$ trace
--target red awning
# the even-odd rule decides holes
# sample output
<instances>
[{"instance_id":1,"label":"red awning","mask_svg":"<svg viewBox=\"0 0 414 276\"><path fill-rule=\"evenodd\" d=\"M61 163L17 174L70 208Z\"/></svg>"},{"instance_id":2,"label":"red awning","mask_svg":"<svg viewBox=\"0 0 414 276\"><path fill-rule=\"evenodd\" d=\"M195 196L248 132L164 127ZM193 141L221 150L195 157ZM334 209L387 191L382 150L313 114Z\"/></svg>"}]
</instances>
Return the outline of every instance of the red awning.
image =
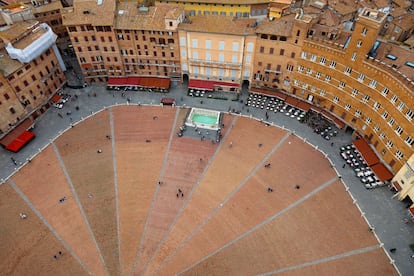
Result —
<instances>
[{"instance_id":1,"label":"red awning","mask_svg":"<svg viewBox=\"0 0 414 276\"><path fill-rule=\"evenodd\" d=\"M189 81L188 88L193 89L198 89L202 90L213 91L214 89L214 87L237 87L241 86L237 83L233 83L216 81L206 80L192 79Z\"/></svg>"},{"instance_id":2,"label":"red awning","mask_svg":"<svg viewBox=\"0 0 414 276\"><path fill-rule=\"evenodd\" d=\"M213 91L213 82L209 81L194 79L192 79L189 81L188 88L193 89L199 89L204 90Z\"/></svg>"},{"instance_id":3,"label":"red awning","mask_svg":"<svg viewBox=\"0 0 414 276\"><path fill-rule=\"evenodd\" d=\"M359 152L361 153L371 150L371 149L368 143L363 139L358 139L353 142L353 143Z\"/></svg>"},{"instance_id":4,"label":"red awning","mask_svg":"<svg viewBox=\"0 0 414 276\"><path fill-rule=\"evenodd\" d=\"M112 77L108 79L107 85L110 86L128 86L127 81L127 77Z\"/></svg>"},{"instance_id":5,"label":"red awning","mask_svg":"<svg viewBox=\"0 0 414 276\"><path fill-rule=\"evenodd\" d=\"M379 179L384 182L384 181L388 181L392 179L393 178L393 174L386 168L384 164L380 163L374 164L371 168Z\"/></svg>"},{"instance_id":6,"label":"red awning","mask_svg":"<svg viewBox=\"0 0 414 276\"><path fill-rule=\"evenodd\" d=\"M54 103L56 103L60 101L62 97L62 96L56 93L56 94L52 96L51 101Z\"/></svg>"},{"instance_id":7,"label":"red awning","mask_svg":"<svg viewBox=\"0 0 414 276\"><path fill-rule=\"evenodd\" d=\"M363 139L358 139L353 142L353 143L359 152L360 152L368 166L371 166L376 164L379 163L380 160L379 159L375 153L370 147L368 143Z\"/></svg>"},{"instance_id":8,"label":"red awning","mask_svg":"<svg viewBox=\"0 0 414 276\"><path fill-rule=\"evenodd\" d=\"M412 218L414 218L414 207L412 207L408 209L408 211Z\"/></svg>"},{"instance_id":9,"label":"red awning","mask_svg":"<svg viewBox=\"0 0 414 276\"><path fill-rule=\"evenodd\" d=\"M9 150L13 152L17 152L25 145L36 136L35 135L33 132L27 131L25 131L22 133L9 144L6 147L7 150Z\"/></svg>"},{"instance_id":10,"label":"red awning","mask_svg":"<svg viewBox=\"0 0 414 276\"><path fill-rule=\"evenodd\" d=\"M127 77L126 80L126 85L129 86L139 86L140 78L138 77L135 76L131 77Z\"/></svg>"},{"instance_id":11,"label":"red awning","mask_svg":"<svg viewBox=\"0 0 414 276\"><path fill-rule=\"evenodd\" d=\"M285 101L285 103L291 105L289 106L297 107L299 100L293 97L289 96L288 96Z\"/></svg>"},{"instance_id":12,"label":"red awning","mask_svg":"<svg viewBox=\"0 0 414 276\"><path fill-rule=\"evenodd\" d=\"M303 101L299 101L297 105L298 108L304 111L309 111L312 105L308 103Z\"/></svg>"},{"instance_id":13,"label":"red awning","mask_svg":"<svg viewBox=\"0 0 414 276\"><path fill-rule=\"evenodd\" d=\"M380 160L379 159L373 151L371 150L372 151L368 151L360 154L363 156L363 157L367 165L370 166L377 164Z\"/></svg>"},{"instance_id":14,"label":"red awning","mask_svg":"<svg viewBox=\"0 0 414 276\"><path fill-rule=\"evenodd\" d=\"M161 101L162 104L167 105L171 105L175 104L175 99L173 98L162 98Z\"/></svg>"},{"instance_id":15,"label":"red awning","mask_svg":"<svg viewBox=\"0 0 414 276\"><path fill-rule=\"evenodd\" d=\"M11 143L21 134L32 127L34 123L33 122L30 118L27 118L23 121L11 131L6 135L2 138L0 140L0 144L4 146L5 147Z\"/></svg>"},{"instance_id":16,"label":"red awning","mask_svg":"<svg viewBox=\"0 0 414 276\"><path fill-rule=\"evenodd\" d=\"M334 122L338 128L342 129L346 126L345 123L340 120L336 118L335 117Z\"/></svg>"},{"instance_id":17,"label":"red awning","mask_svg":"<svg viewBox=\"0 0 414 276\"><path fill-rule=\"evenodd\" d=\"M393 181L395 182L392 182L392 186L394 187L396 191L401 191L402 189L400 185L397 181Z\"/></svg>"}]
</instances>

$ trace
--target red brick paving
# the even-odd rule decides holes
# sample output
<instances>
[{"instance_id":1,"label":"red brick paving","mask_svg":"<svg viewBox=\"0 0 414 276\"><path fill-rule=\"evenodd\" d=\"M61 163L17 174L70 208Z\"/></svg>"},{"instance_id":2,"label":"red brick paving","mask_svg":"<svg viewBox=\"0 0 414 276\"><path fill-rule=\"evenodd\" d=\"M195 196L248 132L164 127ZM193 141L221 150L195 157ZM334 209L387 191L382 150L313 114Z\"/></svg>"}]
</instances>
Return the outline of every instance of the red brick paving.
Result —
<instances>
[{"instance_id":1,"label":"red brick paving","mask_svg":"<svg viewBox=\"0 0 414 276\"><path fill-rule=\"evenodd\" d=\"M24 201L7 183L0 186L0 228L0 270L2 275L87 275L87 272L82 268L80 264L71 254L66 251L61 243ZM64 256L55 261L53 256L60 251L64 252ZM26 219L22 220L19 215L22 211L27 215Z\"/></svg>"},{"instance_id":2,"label":"red brick paving","mask_svg":"<svg viewBox=\"0 0 414 276\"><path fill-rule=\"evenodd\" d=\"M176 109L170 108L126 106L128 107L118 107L113 109L114 127L116 145L119 213L122 271L123 275L130 275L133 269L136 256L153 197L155 191L165 155L175 116ZM147 139L152 142L146 142Z\"/></svg>"},{"instance_id":3,"label":"red brick paving","mask_svg":"<svg viewBox=\"0 0 414 276\"><path fill-rule=\"evenodd\" d=\"M156 198L149 220L144 242L139 258L138 267L136 273L141 274L161 239L169 228L174 219L192 190L198 179L204 170L216 149L218 144L213 144L209 141L200 141L199 139L184 137L179 138L176 134L172 141L171 147L168 154L166 169L162 178L163 183L159 189ZM179 188L183 193L177 192Z\"/></svg>"},{"instance_id":4,"label":"red brick paving","mask_svg":"<svg viewBox=\"0 0 414 276\"><path fill-rule=\"evenodd\" d=\"M349 197L347 197L343 185L337 181L257 230L232 244L188 271L187 275L218 274L224 271L231 271L231 275L251 275L284 268L371 246L378 245L377 241L370 231ZM385 262L381 264L385 269L390 264ZM374 262L365 264L370 266L379 264ZM190 249L187 254L192 254Z\"/></svg>"},{"instance_id":5,"label":"red brick paving","mask_svg":"<svg viewBox=\"0 0 414 276\"><path fill-rule=\"evenodd\" d=\"M269 152L282 138L285 132L275 128L266 127L264 124L244 118L238 118L236 124L230 131L225 141L223 141L222 147L197 189L192 196L188 204L172 229L169 235L161 246L149 268L146 274L152 274L166 258L171 255L177 246L185 240L187 236L191 234L209 215L219 203L223 201L227 195L233 191L240 183L263 159ZM232 148L228 145L232 142ZM257 145L261 143L261 148Z\"/></svg>"},{"instance_id":6,"label":"red brick paving","mask_svg":"<svg viewBox=\"0 0 414 276\"><path fill-rule=\"evenodd\" d=\"M263 167L254 175L247 182L193 238L178 252L163 269L164 272L181 270L214 251L288 206L335 176L329 162L317 151L292 134L270 158L271 168L267 169ZM299 182L302 188L298 190L294 188ZM272 193L266 192L269 187L273 189ZM314 175L318 172L319 176Z\"/></svg>"},{"instance_id":7,"label":"red brick paving","mask_svg":"<svg viewBox=\"0 0 414 276\"><path fill-rule=\"evenodd\" d=\"M114 181L113 159L112 150L112 143L106 136L111 134L109 115L108 110L104 110L63 134L56 142L61 157L84 210L86 216L95 237L109 273L112 275L119 274L120 270L119 264L118 243ZM98 148L103 153L97 153Z\"/></svg>"},{"instance_id":8,"label":"red brick paving","mask_svg":"<svg viewBox=\"0 0 414 276\"><path fill-rule=\"evenodd\" d=\"M106 273L94 243L69 186L54 152L50 145L28 165L23 168L20 172L12 177L12 179L18 187L34 205L41 214L66 242L71 249L85 264L94 274L102 275ZM63 204L58 201L65 195L67 199Z\"/></svg>"}]
</instances>

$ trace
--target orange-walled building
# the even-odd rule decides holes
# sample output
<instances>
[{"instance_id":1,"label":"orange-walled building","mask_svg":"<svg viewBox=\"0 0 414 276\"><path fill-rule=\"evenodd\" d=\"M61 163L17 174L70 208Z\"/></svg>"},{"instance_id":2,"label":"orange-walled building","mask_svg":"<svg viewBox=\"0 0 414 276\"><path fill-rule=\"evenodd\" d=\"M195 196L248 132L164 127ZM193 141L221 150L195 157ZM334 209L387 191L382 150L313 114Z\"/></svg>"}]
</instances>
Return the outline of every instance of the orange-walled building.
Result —
<instances>
[{"instance_id":1,"label":"orange-walled building","mask_svg":"<svg viewBox=\"0 0 414 276\"><path fill-rule=\"evenodd\" d=\"M393 47L389 44L377 41L379 32L386 20L386 14L365 7L360 13L355 23L353 32L344 34L347 38L343 44L311 37L305 40L295 73L292 93L332 114L372 144L376 151L394 172L398 171L413 153L414 135L414 94L414 84L412 80L414 76L413 54L398 47Z\"/></svg>"},{"instance_id":2,"label":"orange-walled building","mask_svg":"<svg viewBox=\"0 0 414 276\"><path fill-rule=\"evenodd\" d=\"M32 121L41 114L46 111L50 104L51 99L56 93L65 84L66 80L63 72L66 70L65 66L55 43L56 37L51 28L46 24L33 21L28 21L18 22L1 31L0 34L1 42L0 68L1 72L0 77L0 139L1 139L27 118Z\"/></svg>"}]
</instances>

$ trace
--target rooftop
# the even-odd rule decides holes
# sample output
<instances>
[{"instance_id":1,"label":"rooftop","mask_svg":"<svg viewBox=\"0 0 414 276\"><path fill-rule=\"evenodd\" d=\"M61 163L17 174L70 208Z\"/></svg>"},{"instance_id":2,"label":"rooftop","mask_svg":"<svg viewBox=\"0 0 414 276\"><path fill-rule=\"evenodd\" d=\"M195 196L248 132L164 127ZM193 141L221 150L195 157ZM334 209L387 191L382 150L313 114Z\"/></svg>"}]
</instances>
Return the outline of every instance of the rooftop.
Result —
<instances>
[{"instance_id":1,"label":"rooftop","mask_svg":"<svg viewBox=\"0 0 414 276\"><path fill-rule=\"evenodd\" d=\"M381 60L381 61L395 69L408 78L414 81L414 67L410 67L405 63L410 62L414 66L414 51L395 45L388 43L381 43L376 52L377 52L375 59Z\"/></svg>"},{"instance_id":2,"label":"rooftop","mask_svg":"<svg viewBox=\"0 0 414 276\"><path fill-rule=\"evenodd\" d=\"M139 10L136 3L128 2L121 2L117 4L114 29L137 30L166 30L165 19L177 19L185 10L181 7L176 5L164 4L158 4L154 6L150 6L142 11Z\"/></svg>"},{"instance_id":3,"label":"rooftop","mask_svg":"<svg viewBox=\"0 0 414 276\"><path fill-rule=\"evenodd\" d=\"M269 0L198 0L197 3L208 3L212 4L229 5L242 5L257 4L261 4L265 3L265 4L269 3ZM175 2L184 3L193 3L196 1L192 0L162 0L162 2L167 2L177 3Z\"/></svg>"},{"instance_id":4,"label":"rooftop","mask_svg":"<svg viewBox=\"0 0 414 276\"><path fill-rule=\"evenodd\" d=\"M67 26L76 25L108 26L114 26L114 18L116 3L114 0L102 0L102 4L98 5L96 0L74 0L73 7L64 8L60 11L62 11L62 15L63 25Z\"/></svg>"},{"instance_id":5,"label":"rooftop","mask_svg":"<svg viewBox=\"0 0 414 276\"><path fill-rule=\"evenodd\" d=\"M227 17L229 16L211 15L207 16L201 15L202 16L191 17L191 21L179 24L179 29L181 30L199 32L212 33L240 35L251 35L255 34L255 28L249 27L255 25L256 21L255 19L239 18Z\"/></svg>"},{"instance_id":6,"label":"rooftop","mask_svg":"<svg viewBox=\"0 0 414 276\"><path fill-rule=\"evenodd\" d=\"M294 24L295 16L294 14L291 14L278 19L274 19L273 21L267 20L268 19L262 21L256 29L256 33L263 34L275 35L289 37L291 36L292 29Z\"/></svg>"},{"instance_id":7,"label":"rooftop","mask_svg":"<svg viewBox=\"0 0 414 276\"><path fill-rule=\"evenodd\" d=\"M59 1L53 1L55 2L50 2L47 4L40 5L36 6L31 6L33 14L40 13L48 12L50 11L59 10L63 8L62 3Z\"/></svg>"},{"instance_id":8,"label":"rooftop","mask_svg":"<svg viewBox=\"0 0 414 276\"><path fill-rule=\"evenodd\" d=\"M3 76L7 78L8 76L16 71L21 67L22 67L22 62L21 64L18 60L12 59L11 59L6 50L4 48L0 50L0 71L3 75Z\"/></svg>"},{"instance_id":9,"label":"rooftop","mask_svg":"<svg viewBox=\"0 0 414 276\"><path fill-rule=\"evenodd\" d=\"M10 42L14 45L18 44L20 40L24 39L24 37L28 36L31 32L32 30L39 22L35 20L30 20L26 21L18 22L0 31L0 37L4 42L6 45L9 41ZM21 48L16 46L15 46L17 48Z\"/></svg>"}]
</instances>

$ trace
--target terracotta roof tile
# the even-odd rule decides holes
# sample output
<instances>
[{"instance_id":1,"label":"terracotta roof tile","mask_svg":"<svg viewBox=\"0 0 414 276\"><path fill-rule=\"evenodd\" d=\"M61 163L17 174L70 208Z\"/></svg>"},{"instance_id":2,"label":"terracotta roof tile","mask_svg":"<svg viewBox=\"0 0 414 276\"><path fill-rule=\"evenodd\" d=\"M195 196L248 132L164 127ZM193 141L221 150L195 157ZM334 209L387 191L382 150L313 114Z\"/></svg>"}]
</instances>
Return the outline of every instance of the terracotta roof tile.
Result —
<instances>
[{"instance_id":1,"label":"terracotta roof tile","mask_svg":"<svg viewBox=\"0 0 414 276\"><path fill-rule=\"evenodd\" d=\"M199 16L193 17L186 23L182 23L178 26L180 30L202 32L210 33L233 34L243 35L246 34L255 34L255 28L249 27L254 25L256 21L255 19L235 18L226 16L214 15L205 16L201 15Z\"/></svg>"},{"instance_id":2,"label":"terracotta roof tile","mask_svg":"<svg viewBox=\"0 0 414 276\"><path fill-rule=\"evenodd\" d=\"M113 26L114 22L114 16L116 4L116 1L112 0L102 0L102 4L98 5L96 0L75 0L72 7L62 9L62 18L64 26L79 25L85 25L89 24L95 26Z\"/></svg>"},{"instance_id":3,"label":"terracotta roof tile","mask_svg":"<svg viewBox=\"0 0 414 276\"><path fill-rule=\"evenodd\" d=\"M293 28L295 15L291 14L278 19L274 19L273 21L265 20L262 21L258 26L256 30L256 33L264 34L275 35L290 37Z\"/></svg>"},{"instance_id":4,"label":"terracotta roof tile","mask_svg":"<svg viewBox=\"0 0 414 276\"><path fill-rule=\"evenodd\" d=\"M117 9L114 28L116 29L137 30L166 30L165 20L166 18L171 19L176 19L184 12L183 8L177 5L163 4L158 4L154 6L150 6L142 11L139 10L136 3L128 2L122 2L117 5Z\"/></svg>"}]
</instances>

